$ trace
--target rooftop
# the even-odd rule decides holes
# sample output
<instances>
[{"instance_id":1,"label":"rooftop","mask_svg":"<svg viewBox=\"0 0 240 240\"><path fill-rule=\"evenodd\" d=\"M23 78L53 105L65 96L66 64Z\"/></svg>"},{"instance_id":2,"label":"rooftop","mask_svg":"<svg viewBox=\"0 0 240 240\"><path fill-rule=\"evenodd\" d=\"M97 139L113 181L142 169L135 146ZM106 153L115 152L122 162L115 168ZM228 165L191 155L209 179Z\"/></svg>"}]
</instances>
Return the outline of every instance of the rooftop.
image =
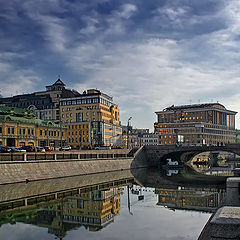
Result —
<instances>
[{"instance_id":1,"label":"rooftop","mask_svg":"<svg viewBox=\"0 0 240 240\"><path fill-rule=\"evenodd\" d=\"M164 109L164 111L175 110L189 109L204 108L210 108L208 107L214 108L223 109L225 110L226 108L221 104L217 102L218 103L207 103L199 104L183 105L175 106L173 105Z\"/></svg>"},{"instance_id":2,"label":"rooftop","mask_svg":"<svg viewBox=\"0 0 240 240\"><path fill-rule=\"evenodd\" d=\"M0 106L0 121L8 121L19 122L23 123L40 125L44 126L48 126L59 127L59 126L51 121L44 121L40 119L37 119L36 117L31 110L24 109L20 108L14 108L10 107Z\"/></svg>"}]
</instances>

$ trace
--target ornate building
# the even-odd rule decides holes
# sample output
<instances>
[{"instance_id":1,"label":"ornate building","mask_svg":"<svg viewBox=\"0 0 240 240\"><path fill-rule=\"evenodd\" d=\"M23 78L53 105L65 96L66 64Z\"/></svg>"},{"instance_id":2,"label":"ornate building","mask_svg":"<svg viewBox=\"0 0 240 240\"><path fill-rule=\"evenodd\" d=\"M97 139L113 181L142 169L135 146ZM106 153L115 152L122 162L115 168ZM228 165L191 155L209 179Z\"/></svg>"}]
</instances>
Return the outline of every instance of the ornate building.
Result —
<instances>
[{"instance_id":1,"label":"ornate building","mask_svg":"<svg viewBox=\"0 0 240 240\"><path fill-rule=\"evenodd\" d=\"M178 143L191 144L206 144L219 145L227 143L235 143L236 139L235 130L235 116L237 112L226 109L222 104L218 103L207 103L205 104L200 104L177 106L172 106L167 108L162 111L156 112L157 117L157 121L154 125L154 130L156 134L159 134L159 144L174 144Z\"/></svg>"},{"instance_id":2,"label":"ornate building","mask_svg":"<svg viewBox=\"0 0 240 240\"><path fill-rule=\"evenodd\" d=\"M24 109L7 107L0 107L0 145L11 146L15 146L17 147L26 145L39 146L47 146L60 147L65 141L66 133L66 129L58 125L51 121L44 121L36 118L32 111Z\"/></svg>"},{"instance_id":3,"label":"ornate building","mask_svg":"<svg viewBox=\"0 0 240 240\"><path fill-rule=\"evenodd\" d=\"M11 97L4 98L0 98L0 104L6 106L18 108L27 108L33 111L39 119L48 121L49 120L54 122L59 123L60 119L59 112L59 104L60 98L75 97L81 95L77 91L68 89L66 89L66 85L61 81L60 77L53 85L47 86L45 91L36 92L29 94L18 95Z\"/></svg>"}]
</instances>

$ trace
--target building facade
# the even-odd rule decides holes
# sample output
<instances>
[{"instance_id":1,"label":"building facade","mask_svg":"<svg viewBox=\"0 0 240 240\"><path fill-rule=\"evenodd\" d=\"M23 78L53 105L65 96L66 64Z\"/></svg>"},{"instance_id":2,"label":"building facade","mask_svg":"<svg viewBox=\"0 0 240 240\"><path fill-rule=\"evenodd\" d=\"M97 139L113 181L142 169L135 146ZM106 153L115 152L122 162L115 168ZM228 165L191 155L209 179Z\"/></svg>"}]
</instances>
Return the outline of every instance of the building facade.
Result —
<instances>
[{"instance_id":1,"label":"building facade","mask_svg":"<svg viewBox=\"0 0 240 240\"><path fill-rule=\"evenodd\" d=\"M145 145L158 145L159 143L159 135L157 134L151 133L150 134L149 129L142 129L132 128L132 126L122 126L123 136L123 144L127 149L127 144L129 148L137 148L141 147Z\"/></svg>"},{"instance_id":2,"label":"building facade","mask_svg":"<svg viewBox=\"0 0 240 240\"><path fill-rule=\"evenodd\" d=\"M38 146L46 146L59 147L66 143L66 128L60 126L50 121L44 121L36 118L32 111L24 109L7 107L0 107L0 145L9 146L13 146L18 147L27 145Z\"/></svg>"},{"instance_id":3,"label":"building facade","mask_svg":"<svg viewBox=\"0 0 240 240\"><path fill-rule=\"evenodd\" d=\"M82 146L90 144L92 146L114 146L121 145L121 140L122 130L120 126L119 113L118 105L113 102L113 98L99 91L99 90L92 89L83 92L80 96L72 98L64 98L60 100L60 114L61 122L67 126L80 125L78 126L88 124L88 131L82 129L85 128L79 128L79 131L72 131L72 127L68 129L68 136L72 136L68 139L77 139L81 136L85 136L85 140L87 140L87 144L82 144L86 142L80 141L78 145ZM75 141L70 141L69 144L74 146L78 143Z\"/></svg>"},{"instance_id":4,"label":"building facade","mask_svg":"<svg viewBox=\"0 0 240 240\"><path fill-rule=\"evenodd\" d=\"M41 91L29 94L16 95L16 96L4 98L0 98L0 105L5 106L17 108L23 108L28 109L33 111L39 119L46 121L53 121L56 123L60 123L60 118L59 113L60 115L59 106L60 98L75 97L81 95L77 91L68 89L66 89L66 85L62 82L60 78L53 84L47 87L45 91Z\"/></svg>"},{"instance_id":5,"label":"building facade","mask_svg":"<svg viewBox=\"0 0 240 240\"><path fill-rule=\"evenodd\" d=\"M154 123L154 129L155 133L159 135L159 144L176 144L180 143L187 144L200 144L219 145L229 143L235 143L236 139L235 128L235 116L237 112L226 109L222 104L218 103L207 103L205 104L200 104L177 106L172 106L167 108L162 111L156 112L157 118L157 122Z\"/></svg>"}]
</instances>

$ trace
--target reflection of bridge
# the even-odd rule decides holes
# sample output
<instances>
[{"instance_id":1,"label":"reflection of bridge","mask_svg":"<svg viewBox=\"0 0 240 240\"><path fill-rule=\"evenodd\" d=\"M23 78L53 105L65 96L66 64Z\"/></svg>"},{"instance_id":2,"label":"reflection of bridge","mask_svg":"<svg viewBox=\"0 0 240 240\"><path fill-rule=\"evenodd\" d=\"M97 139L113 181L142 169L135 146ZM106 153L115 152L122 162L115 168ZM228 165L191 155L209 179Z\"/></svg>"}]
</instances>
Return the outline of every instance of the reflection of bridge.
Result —
<instances>
[{"instance_id":1,"label":"reflection of bridge","mask_svg":"<svg viewBox=\"0 0 240 240\"><path fill-rule=\"evenodd\" d=\"M182 153L192 154L192 156L196 155L203 152L221 151L234 153L238 155L240 155L240 144L227 144L223 146L209 146L205 145L201 146L186 146L166 145L165 145L144 146L144 150L147 157L148 165L151 166L157 166L160 162L164 161L167 156L172 153L181 155Z\"/></svg>"}]
</instances>

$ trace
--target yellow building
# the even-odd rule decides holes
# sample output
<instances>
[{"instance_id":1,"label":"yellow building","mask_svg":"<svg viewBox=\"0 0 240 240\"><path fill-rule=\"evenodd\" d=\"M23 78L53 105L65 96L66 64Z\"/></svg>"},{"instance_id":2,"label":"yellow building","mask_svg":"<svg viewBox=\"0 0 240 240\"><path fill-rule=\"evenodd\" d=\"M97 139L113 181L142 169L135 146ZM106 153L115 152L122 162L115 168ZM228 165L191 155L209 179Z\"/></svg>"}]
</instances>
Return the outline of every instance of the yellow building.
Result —
<instances>
[{"instance_id":1,"label":"yellow building","mask_svg":"<svg viewBox=\"0 0 240 240\"><path fill-rule=\"evenodd\" d=\"M235 128L235 116L237 112L226 109L222 104L218 103L207 103L203 104L197 104L177 106L173 105L161 111L156 112L157 118L157 122L154 123L154 132L159 135L159 144L175 144L179 143L188 144L198 144L221 145L229 143L235 143L236 139Z\"/></svg>"},{"instance_id":2,"label":"yellow building","mask_svg":"<svg viewBox=\"0 0 240 240\"><path fill-rule=\"evenodd\" d=\"M101 191L94 191L90 192L82 193L77 196L68 197L64 203L63 210L63 221L65 222L81 224L88 225L90 230L96 231L100 229L105 226L113 220L114 216L118 214L120 210L120 194L121 190L118 188L112 188L107 190Z\"/></svg>"},{"instance_id":3,"label":"yellow building","mask_svg":"<svg viewBox=\"0 0 240 240\"><path fill-rule=\"evenodd\" d=\"M36 118L32 111L18 108L4 107L0 107L0 145L9 146L15 146L17 147L26 145L39 146L47 146L60 147L60 145L66 141L66 128L57 125L50 121L46 122Z\"/></svg>"},{"instance_id":4,"label":"yellow building","mask_svg":"<svg viewBox=\"0 0 240 240\"><path fill-rule=\"evenodd\" d=\"M71 128L68 127L68 143L73 146L91 145L92 146L118 146L122 145L121 140L122 130L120 126L119 113L118 105L113 102L113 98L99 91L99 90L92 89L83 92L80 97L60 99L60 114L61 122L65 124ZM88 122L88 132L83 128ZM83 141L82 137L81 137L79 141L79 136L83 136L85 136ZM73 128L78 129L78 131L72 131ZM86 144L85 145L85 140L88 140Z\"/></svg>"},{"instance_id":5,"label":"yellow building","mask_svg":"<svg viewBox=\"0 0 240 240\"><path fill-rule=\"evenodd\" d=\"M74 148L78 148L86 146L87 147L91 147L91 127L90 122L78 122L74 123L68 123L67 126L67 140L70 145Z\"/></svg>"}]
</instances>

